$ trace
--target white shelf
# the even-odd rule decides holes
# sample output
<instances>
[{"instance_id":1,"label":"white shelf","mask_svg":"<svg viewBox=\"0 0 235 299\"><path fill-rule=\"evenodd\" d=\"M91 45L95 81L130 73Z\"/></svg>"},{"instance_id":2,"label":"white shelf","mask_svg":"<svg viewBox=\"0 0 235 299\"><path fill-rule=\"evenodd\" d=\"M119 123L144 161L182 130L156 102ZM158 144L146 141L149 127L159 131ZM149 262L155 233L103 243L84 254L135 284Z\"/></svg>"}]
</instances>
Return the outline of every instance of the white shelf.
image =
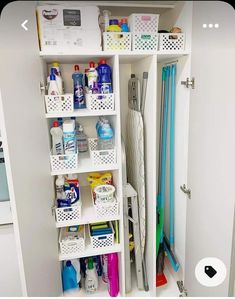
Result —
<instances>
[{"instance_id":1,"label":"white shelf","mask_svg":"<svg viewBox=\"0 0 235 299\"><path fill-rule=\"evenodd\" d=\"M98 116L115 115L118 113L114 110L95 111L93 111L86 109L79 109L81 110L76 110L72 112L62 112L50 113L46 113L46 118L54 118L63 117L61 118L70 117L83 117Z\"/></svg>"},{"instance_id":2,"label":"white shelf","mask_svg":"<svg viewBox=\"0 0 235 299\"><path fill-rule=\"evenodd\" d=\"M92 248L90 244L87 242L89 242L88 238L90 237L86 236L86 242L85 249L83 253L74 254L62 255L64 254L59 254L59 260L61 261L65 260L69 260L77 258L87 257L91 256L100 255L118 252L121 252L121 245L119 244L115 244L112 246L100 248L95 248L97 249Z\"/></svg>"},{"instance_id":3,"label":"white shelf","mask_svg":"<svg viewBox=\"0 0 235 299\"><path fill-rule=\"evenodd\" d=\"M165 51L155 51L151 50L149 51L95 51L81 52L79 53L74 51L53 53L45 52L40 51L40 57L42 57L45 61L49 63L57 60L61 63L74 63L76 60L80 63L87 62L91 59L98 60L102 57L103 58L110 58L115 55L119 55L120 62L125 63L130 63L134 61L137 61L148 56L157 54L158 61L162 61L183 56L190 54L190 51L171 51L173 50Z\"/></svg>"},{"instance_id":4,"label":"white shelf","mask_svg":"<svg viewBox=\"0 0 235 299\"><path fill-rule=\"evenodd\" d=\"M56 226L57 228L69 226L86 224L100 222L107 221L120 220L120 215L114 216L104 216L101 218L97 218L96 215L91 196L90 186L86 186L81 188L82 210L82 216L80 220L76 220L61 222L56 222Z\"/></svg>"},{"instance_id":5,"label":"white shelf","mask_svg":"<svg viewBox=\"0 0 235 299\"><path fill-rule=\"evenodd\" d=\"M117 164L111 164L96 166L94 166L88 152L86 153L79 153L78 158L78 169L74 169L61 171L51 171L51 175L60 175L77 173L77 174L81 173L105 171L113 170L117 170L119 168Z\"/></svg>"}]
</instances>

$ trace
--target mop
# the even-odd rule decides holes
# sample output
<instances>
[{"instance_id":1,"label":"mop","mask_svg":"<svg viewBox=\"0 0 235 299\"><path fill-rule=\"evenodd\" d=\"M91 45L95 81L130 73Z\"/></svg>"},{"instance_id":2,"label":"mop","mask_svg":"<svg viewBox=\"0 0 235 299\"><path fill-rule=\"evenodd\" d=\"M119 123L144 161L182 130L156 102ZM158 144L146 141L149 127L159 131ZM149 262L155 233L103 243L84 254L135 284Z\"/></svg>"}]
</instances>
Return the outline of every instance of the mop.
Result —
<instances>
[{"instance_id":1,"label":"mop","mask_svg":"<svg viewBox=\"0 0 235 299\"><path fill-rule=\"evenodd\" d=\"M170 146L169 153L170 157L169 158L169 203L170 215L169 238L169 242L165 235L163 241L165 251L174 271L177 272L179 269L179 264L173 252L174 248L174 203L175 199L174 194L174 178L175 170L174 166L175 160L174 162L175 150L175 97L176 81L175 83L176 75L176 64L172 64L170 70L171 81L171 85L170 108L171 108L170 115Z\"/></svg>"},{"instance_id":2,"label":"mop","mask_svg":"<svg viewBox=\"0 0 235 299\"><path fill-rule=\"evenodd\" d=\"M161 112L161 118L160 125L161 123L159 146L159 171L157 205L157 212L158 216L156 245L157 253L156 251L157 257L157 268L156 285L157 287L165 284L167 281L163 272L164 266L164 251L163 238L164 216L165 192L166 170L167 141L168 112L169 85L170 68L168 67L162 69L162 89Z\"/></svg>"}]
</instances>

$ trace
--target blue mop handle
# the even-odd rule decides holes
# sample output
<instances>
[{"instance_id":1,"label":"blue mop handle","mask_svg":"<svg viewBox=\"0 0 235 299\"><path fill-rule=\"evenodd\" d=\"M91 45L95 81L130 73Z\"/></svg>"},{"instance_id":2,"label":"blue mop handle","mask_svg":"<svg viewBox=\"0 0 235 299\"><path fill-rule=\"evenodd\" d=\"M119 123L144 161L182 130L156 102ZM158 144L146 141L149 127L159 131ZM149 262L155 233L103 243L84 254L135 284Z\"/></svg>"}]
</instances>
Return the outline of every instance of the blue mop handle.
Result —
<instances>
[{"instance_id":1,"label":"blue mop handle","mask_svg":"<svg viewBox=\"0 0 235 299\"><path fill-rule=\"evenodd\" d=\"M165 80L166 78L165 85L165 94L164 98L163 117L163 125L162 144L161 152L162 154L161 173L160 201L161 201L160 207L164 210L165 198L165 193L166 173L166 165L167 145L167 135L168 115L168 108L169 88L169 84L170 68L168 65L166 68L162 68L166 70L165 75ZM161 233L160 242L164 241L163 240L163 229Z\"/></svg>"},{"instance_id":2,"label":"blue mop handle","mask_svg":"<svg viewBox=\"0 0 235 299\"><path fill-rule=\"evenodd\" d=\"M170 167L169 181L170 195L169 193L170 199L170 222L169 235L169 239L170 247L173 248L174 242L174 209L175 193L174 195L175 188L174 190L175 169L174 165L175 161L175 112L175 102L176 82L175 83L176 75L176 66L175 64L171 66L171 97L170 104L171 108L170 117L170 158L169 169Z\"/></svg>"}]
</instances>

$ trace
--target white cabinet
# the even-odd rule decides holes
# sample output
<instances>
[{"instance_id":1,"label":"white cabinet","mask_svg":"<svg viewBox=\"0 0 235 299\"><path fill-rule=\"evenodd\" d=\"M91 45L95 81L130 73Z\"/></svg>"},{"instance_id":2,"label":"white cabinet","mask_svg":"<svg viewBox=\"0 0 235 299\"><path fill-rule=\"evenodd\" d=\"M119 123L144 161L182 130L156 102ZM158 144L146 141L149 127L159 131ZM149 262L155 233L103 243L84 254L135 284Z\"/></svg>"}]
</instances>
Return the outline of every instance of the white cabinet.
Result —
<instances>
[{"instance_id":1,"label":"white cabinet","mask_svg":"<svg viewBox=\"0 0 235 299\"><path fill-rule=\"evenodd\" d=\"M228 295L231 256L234 198L232 193L235 145L232 136L235 125L234 118L235 105L233 99L232 81L234 65L232 57L234 24L231 7L222 2L201 2L180 1L159 8L157 2L136 5L115 3L109 7L113 15L125 15L140 11L139 5L144 5L144 11L160 13L160 28L176 26L182 27L186 35L186 51L171 52L155 51L134 53L130 51L123 53L100 52L39 54L35 14L36 3L30 2L11 3L4 10L1 17L0 38L5 42L1 46L1 58L0 83L3 113L0 117L6 142L6 155L7 173L15 227L23 293L29 296L57 296L62 294L61 273L57 243L57 229L51 210L53 195L53 175L58 173L50 173L49 154L49 138L48 129L52 120L49 114L45 115L43 98L38 83L44 82L48 64L56 59L60 61L65 71L65 84L67 91L71 91L70 77L72 64L86 65L91 60L98 60L104 56L113 67L113 74L116 105L115 111L107 114L116 131L117 165L101 170L112 170L121 205L120 222L120 244L112 250L119 252L119 270L121 295L125 295L125 284L123 230L121 146L121 134L126 138L126 122L128 102L128 80L133 72L140 78L145 70L149 73L145 114L146 150L146 170L147 192L146 207L147 238L145 251L149 289L149 293L133 289L129 296L155 296L164 295L161 289L156 289L156 212L159 126L161 69L166 62L177 61L176 127L175 224L175 252L180 262L181 270L176 276L176 280L183 280L189 295ZM226 265L228 274L224 283L216 288L205 288L196 281L193 270L198 261L205 256L218 256ZM94 127L98 114L84 111L76 114L56 115L67 117L75 116L81 119L87 129L87 134L94 138L95 134ZM79 173L83 181L87 172L99 170L88 164L89 160L83 159ZM188 78L195 77L195 90L189 89L180 83ZM191 189L192 197L190 201L179 188L184 184ZM204 29L201 24L206 23L219 23L219 29ZM29 31L24 31L20 25L27 18ZM91 221L87 213L82 222L87 223ZM105 4L97 1L96 4L102 8ZM102 292L97 295L109 296ZM168 295L178 295L169 291Z\"/></svg>"},{"instance_id":2,"label":"white cabinet","mask_svg":"<svg viewBox=\"0 0 235 299\"><path fill-rule=\"evenodd\" d=\"M1 269L0 278L1 292L0 291L1 297L15 296L14 297L22 296L20 276L19 267L17 256L16 246L14 234L13 225L0 225L0 245L1 243L0 252L0 261Z\"/></svg>"}]
</instances>

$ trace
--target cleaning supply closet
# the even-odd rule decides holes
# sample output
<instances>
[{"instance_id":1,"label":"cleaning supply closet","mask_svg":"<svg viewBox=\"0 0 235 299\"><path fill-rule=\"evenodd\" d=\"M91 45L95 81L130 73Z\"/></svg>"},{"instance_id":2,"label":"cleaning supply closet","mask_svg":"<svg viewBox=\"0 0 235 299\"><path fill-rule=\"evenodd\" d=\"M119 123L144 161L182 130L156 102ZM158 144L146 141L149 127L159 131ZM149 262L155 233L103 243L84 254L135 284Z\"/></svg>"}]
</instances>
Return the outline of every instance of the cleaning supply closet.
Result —
<instances>
[{"instance_id":1,"label":"cleaning supply closet","mask_svg":"<svg viewBox=\"0 0 235 299\"><path fill-rule=\"evenodd\" d=\"M217 215L215 209L218 197L211 187L212 195L198 194L198 190L207 190L204 182L214 182L212 177L216 174L219 181L222 166L215 163L218 146L223 153L225 146L233 151L232 141L228 137L212 151L215 139L210 138L208 158L212 171L216 165L216 171L208 173L200 160L198 161L193 149L201 150L190 137L189 153L193 155L188 168L190 181L187 184L187 168L188 126L194 127L198 145L203 135L207 141L207 131L200 130L200 138L195 124L198 119L197 111L204 116L201 120L202 124L212 132L212 128L206 126L206 113L203 109L207 110L207 118L212 116L209 112L209 107L196 100L192 103L188 100L192 96L201 98L198 92L188 89L181 81L191 80L190 63L191 65L192 10L199 20L194 28L195 43L212 39L201 26L205 8L211 8L208 3L195 3L193 11L192 2L176 2L168 7L160 8L156 6L143 8L148 13L160 13L159 30L181 27L186 37L184 50L174 51L160 48L146 51L142 50L138 52L130 49L125 51L94 49L90 43L93 38L88 38L86 51L68 50L65 44L63 52L43 51L39 52L35 15L36 5L29 2L21 12L22 3L14 3L7 7L5 12L7 16L1 18L1 36L5 41L1 57L0 83L4 120L3 132L6 136L6 157L10 195L14 203L13 210L21 270L23 293L30 295L62 295L61 268L62 260L67 260L68 255L58 254L57 232L61 227L51 214L51 208L55 199L54 184L57 175L69 175L71 171L50 170L50 130L53 122L62 117L68 120L75 116L81 125L87 138L97 138L96 124L100 116L106 116L114 130L114 142L116 149L116 162L105 169L101 166L93 167L90 152L83 153L75 167L81 189L81 219L73 225L85 225L85 240L91 240L89 225L99 222L95 215L87 176L95 172L112 172L115 195L119 202L119 212L117 218L103 218L102 222L111 220L115 232L115 220L119 221L118 240L108 250L107 247L97 250L88 246L86 252L75 258L80 258L98 255L117 253L118 257L119 289L121 295L125 295L125 254L123 224L123 205L121 135L127 144L126 126L128 109L128 82L133 73L142 82L143 72L148 72L148 80L144 113L146 185L146 237L145 258L149 290L148 295L161 295L162 290L156 290L156 217L158 153L158 143L160 119L161 77L162 68L165 63L177 60L176 94L175 163L175 225L175 253L179 261L182 276L189 293L197 294L198 290L211 294L194 279L192 268L201 255L211 253L223 259L229 270L229 254L226 250L222 257L217 240L212 237L213 249L204 236L204 232L200 232L200 241L203 246L196 246L195 241L199 235L186 233L186 208L187 196L179 189L183 184L192 189L192 199L188 206L198 212L198 208L193 197L210 203L211 209ZM60 62L65 86L65 91L73 95L73 83L71 75L74 71L74 65L78 64L83 74L91 61L97 63L102 59L106 59L107 64L111 66L115 108L106 113L82 109L77 112L68 112L49 115L45 111L44 94L40 92L39 86L45 87L49 71L49 67L52 62ZM101 3L96 2L100 10L109 10L114 20L117 16L128 17L133 13L138 13L141 9L134 6L120 8L120 3L113 7L102 7ZM18 101L14 101L15 94L9 81L8 71L13 69L16 60L21 71L21 76L15 81L19 89ZM226 231L230 229L232 204L228 199L222 214L226 216L227 222ZM187 225L188 232L199 227L191 211ZM132 289L131 296L146 294L144 290L138 290L133 274ZM31 28L26 32L19 26L26 17ZM200 163L200 174L205 180L191 178ZM97 295L109 296L107 285L97 291ZM227 283L217 288L218 294L226 295ZM128 26L130 31L121 33L128 39L132 40L133 27ZM217 187L227 190L220 194L226 198L233 198L223 184ZM204 78L199 69L195 69L196 82ZM222 2L219 10L214 11L221 23L225 22L219 17L223 7ZM229 245L231 236L224 232L224 225L221 229ZM195 122L189 123L189 101L192 106L190 113ZM226 120L226 128L233 128L229 116ZM216 221L209 231L212 236L217 228ZM94 36L98 36L96 45L100 46L99 28ZM7 22L12 14L16 15L10 26ZM213 94L217 103L221 104L221 109L225 109L217 96ZM211 249L206 253L199 251L206 246ZM206 219L203 209L201 209L202 221ZM212 124L220 132L217 121ZM13 42L18 41L17 51L9 50L17 48ZM89 264L90 272L94 273L90 260ZM229 100L230 90L225 88ZM135 41L140 36L135 31ZM218 121L218 111L214 110L215 115ZM16 132L16 123L21 129ZM15 145L21 145L21 152ZM214 83L216 91L219 85ZM210 217L215 220L212 211ZM38 186L43 186L38 193ZM41 282L39 287L38 280L40 276ZM209 200L212 196L214 204ZM200 180L200 186L196 183Z\"/></svg>"}]
</instances>

